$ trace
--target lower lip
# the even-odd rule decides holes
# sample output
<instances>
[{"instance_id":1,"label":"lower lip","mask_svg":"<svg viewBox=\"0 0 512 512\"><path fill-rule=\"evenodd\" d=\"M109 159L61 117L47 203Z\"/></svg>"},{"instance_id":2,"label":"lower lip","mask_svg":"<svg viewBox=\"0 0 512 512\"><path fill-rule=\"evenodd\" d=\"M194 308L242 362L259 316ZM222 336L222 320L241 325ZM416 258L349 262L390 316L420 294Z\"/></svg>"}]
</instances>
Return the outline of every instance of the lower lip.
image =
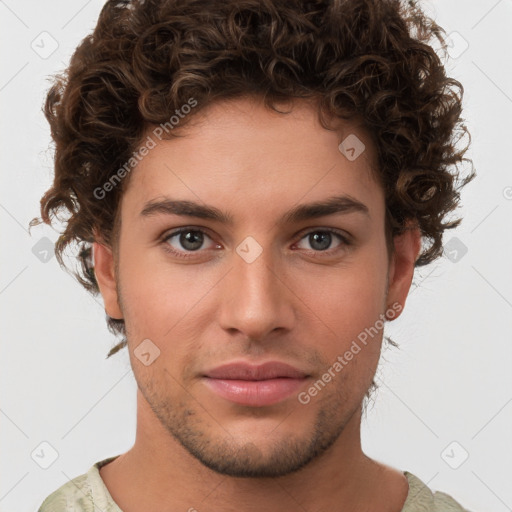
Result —
<instances>
[{"instance_id":1,"label":"lower lip","mask_svg":"<svg viewBox=\"0 0 512 512\"><path fill-rule=\"evenodd\" d=\"M302 385L307 378L277 378L257 381L237 380L219 379L207 377L203 380L212 390L220 396L237 404L249 406L263 406L275 404L285 399L296 392Z\"/></svg>"}]
</instances>

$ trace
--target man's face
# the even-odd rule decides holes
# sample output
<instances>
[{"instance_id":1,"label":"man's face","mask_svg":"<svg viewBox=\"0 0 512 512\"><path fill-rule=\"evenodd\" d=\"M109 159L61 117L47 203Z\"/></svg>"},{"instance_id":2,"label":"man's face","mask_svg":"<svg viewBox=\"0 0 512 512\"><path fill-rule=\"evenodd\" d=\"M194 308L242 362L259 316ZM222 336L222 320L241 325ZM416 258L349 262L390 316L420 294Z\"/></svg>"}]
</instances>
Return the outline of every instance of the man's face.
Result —
<instances>
[{"instance_id":1,"label":"man's face","mask_svg":"<svg viewBox=\"0 0 512 512\"><path fill-rule=\"evenodd\" d=\"M387 290L389 263L385 237L385 208L383 192L369 171L376 158L368 136L350 123L335 131L322 129L314 108L298 101L290 114L274 113L255 101L242 99L214 104L183 131L184 137L161 142L149 131L157 144L134 170L121 204L121 227L118 251L118 299L125 322L132 367L140 390L153 417L196 458L215 471L236 476L279 476L295 471L333 445L349 421L359 415L361 403L371 383L379 359L382 331L375 335L333 376L316 394L307 392L349 348L362 332L376 324L390 305ZM217 366L239 361L255 364L270 361L285 362L308 375L287 395L277 394L273 401L263 394L260 402L248 403L219 393L204 374ZM281 220L285 214L300 205L325 201L335 196L346 197L365 206L315 218ZM192 202L216 208L232 218L232 223L167 213L160 206L143 215L149 204L167 200ZM353 162L338 149L340 142L354 133L367 147ZM148 367L133 353L143 340L151 340L143 360L153 359L157 346L161 353ZM170 236L183 227L184 233Z\"/></svg>"}]
</instances>

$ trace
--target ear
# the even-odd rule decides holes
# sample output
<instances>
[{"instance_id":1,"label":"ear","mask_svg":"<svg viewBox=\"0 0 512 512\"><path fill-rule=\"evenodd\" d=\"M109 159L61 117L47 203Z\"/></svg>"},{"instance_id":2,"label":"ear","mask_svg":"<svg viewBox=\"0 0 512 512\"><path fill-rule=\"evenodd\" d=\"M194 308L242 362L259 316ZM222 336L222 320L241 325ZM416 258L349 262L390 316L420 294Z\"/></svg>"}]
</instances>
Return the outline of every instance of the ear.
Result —
<instances>
[{"instance_id":1,"label":"ear","mask_svg":"<svg viewBox=\"0 0 512 512\"><path fill-rule=\"evenodd\" d=\"M104 302L106 312L111 318L118 319L123 319L123 314L119 305L119 298L117 293L114 257L111 249L102 243L93 242L94 273Z\"/></svg>"},{"instance_id":2,"label":"ear","mask_svg":"<svg viewBox=\"0 0 512 512\"><path fill-rule=\"evenodd\" d=\"M388 276L387 309L391 308L393 304L400 304L399 312L394 308L396 313L392 319L398 318L403 310L410 288L414 274L415 264L421 248L421 233L416 223L407 223L406 230L401 234L395 236L393 241L394 247L394 251L391 257Z\"/></svg>"}]
</instances>

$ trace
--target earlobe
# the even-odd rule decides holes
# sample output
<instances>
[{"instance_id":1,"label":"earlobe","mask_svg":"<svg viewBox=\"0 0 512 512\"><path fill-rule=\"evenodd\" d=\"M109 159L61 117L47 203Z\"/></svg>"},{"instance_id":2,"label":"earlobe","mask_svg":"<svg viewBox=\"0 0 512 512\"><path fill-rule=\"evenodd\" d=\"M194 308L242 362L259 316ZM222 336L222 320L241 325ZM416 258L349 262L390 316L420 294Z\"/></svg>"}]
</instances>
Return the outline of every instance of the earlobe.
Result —
<instances>
[{"instance_id":1,"label":"earlobe","mask_svg":"<svg viewBox=\"0 0 512 512\"><path fill-rule=\"evenodd\" d=\"M114 258L112 251L109 247L100 243L94 241L93 246L94 270L97 283L104 302L106 312L111 318L118 319L123 319L123 314L119 305L119 298L117 292Z\"/></svg>"},{"instance_id":2,"label":"earlobe","mask_svg":"<svg viewBox=\"0 0 512 512\"><path fill-rule=\"evenodd\" d=\"M388 275L389 277L387 299L387 309L396 309L394 306L400 305L399 313L392 317L397 318L403 310L410 288L414 274L415 265L421 249L421 234L417 224L408 224L406 230L402 233L394 237L394 252L391 258Z\"/></svg>"}]
</instances>

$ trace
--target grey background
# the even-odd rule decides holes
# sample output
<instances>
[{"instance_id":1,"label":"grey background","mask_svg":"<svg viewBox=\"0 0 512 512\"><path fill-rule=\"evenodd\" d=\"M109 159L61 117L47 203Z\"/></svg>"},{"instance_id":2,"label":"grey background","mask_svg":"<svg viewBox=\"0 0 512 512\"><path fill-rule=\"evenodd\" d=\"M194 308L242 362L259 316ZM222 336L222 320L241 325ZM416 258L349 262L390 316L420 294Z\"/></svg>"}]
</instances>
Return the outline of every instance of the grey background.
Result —
<instances>
[{"instance_id":1,"label":"grey background","mask_svg":"<svg viewBox=\"0 0 512 512\"><path fill-rule=\"evenodd\" d=\"M417 272L404 314L387 328L387 334L400 344L400 349L386 349L379 374L380 389L363 425L363 447L370 456L417 475L435 489L444 490L473 511L503 512L512 509L512 377L512 175L510 167L512 100L512 75L510 57L512 46L512 0L486 1L431 1L423 5L451 35L449 72L466 86L465 118L474 138L470 152L479 177L463 191L462 226L446 235L446 255L437 262ZM96 461L128 450L135 439L135 385L125 350L110 360L104 359L114 340L106 329L101 299L90 297L57 263L51 248L59 234L46 227L35 228L29 237L28 222L37 214L40 197L50 184L52 168L49 131L41 111L49 76L63 69L77 43L92 29L104 1L0 0L1 73L0 78L1 123L0 250L1 380L2 385L0 511L35 511L44 498L67 480L85 472Z\"/></svg>"}]
</instances>

